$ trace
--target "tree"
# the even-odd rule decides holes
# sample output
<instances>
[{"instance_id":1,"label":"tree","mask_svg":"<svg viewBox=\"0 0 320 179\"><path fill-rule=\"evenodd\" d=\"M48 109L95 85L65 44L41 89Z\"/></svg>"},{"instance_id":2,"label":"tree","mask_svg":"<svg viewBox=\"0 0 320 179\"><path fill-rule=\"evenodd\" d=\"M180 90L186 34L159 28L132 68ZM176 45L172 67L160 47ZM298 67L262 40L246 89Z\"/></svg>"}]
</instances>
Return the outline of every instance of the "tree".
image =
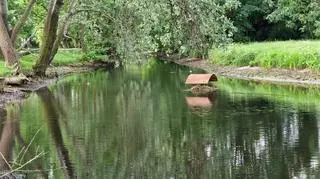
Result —
<instances>
[{"instance_id":1,"label":"tree","mask_svg":"<svg viewBox=\"0 0 320 179\"><path fill-rule=\"evenodd\" d=\"M57 36L55 40L53 45L51 57L49 61L49 65L52 62L54 57L58 51L61 41L63 37L63 36L67 30L68 24L70 20L75 13L74 14L74 9L75 9L77 4L77 0L72 0L68 8L68 10L61 24L59 25L57 33Z\"/></svg>"},{"instance_id":2,"label":"tree","mask_svg":"<svg viewBox=\"0 0 320 179\"><path fill-rule=\"evenodd\" d=\"M156 49L152 49L159 52L164 52L168 54L172 54L179 53L180 55L202 57L207 55L208 49L212 47L212 45L217 46L222 46L232 41L232 35L235 29L231 21L225 16L227 9L237 8L238 4L237 1L232 1L230 0L222 2L207 0L194 1L190 0L181 0L145 1L141 0L136 7L141 14L139 14L144 20L143 25L139 23L139 28L148 33L150 41L152 42Z\"/></svg>"},{"instance_id":3,"label":"tree","mask_svg":"<svg viewBox=\"0 0 320 179\"><path fill-rule=\"evenodd\" d=\"M45 76L45 73L48 66L52 57L53 53L52 49L57 36L57 32L59 19L60 8L61 9L63 5L63 0L51 0L50 3L47 15L43 32L43 36L39 57L34 67L33 66L34 74L37 76Z\"/></svg>"},{"instance_id":4,"label":"tree","mask_svg":"<svg viewBox=\"0 0 320 179\"><path fill-rule=\"evenodd\" d=\"M0 4L0 14L1 12L0 21L0 48L4 57L6 66L11 67L12 67L17 64L18 64L18 61L13 44L10 38L10 32L8 22L8 4L7 0L2 0Z\"/></svg>"},{"instance_id":5,"label":"tree","mask_svg":"<svg viewBox=\"0 0 320 179\"><path fill-rule=\"evenodd\" d=\"M8 18L8 4L7 0L1 0L0 3L0 13L4 24L7 30L8 31L9 31Z\"/></svg>"},{"instance_id":6,"label":"tree","mask_svg":"<svg viewBox=\"0 0 320 179\"><path fill-rule=\"evenodd\" d=\"M276 8L267 18L273 22L284 22L288 28L294 29L298 29L303 34L305 38L313 38L320 37L320 2L317 0L277 0Z\"/></svg>"},{"instance_id":7,"label":"tree","mask_svg":"<svg viewBox=\"0 0 320 179\"><path fill-rule=\"evenodd\" d=\"M101 52L115 53L123 59L137 59L151 53L161 53L170 55L175 54L179 54L185 56L192 56L203 57L207 55L208 50L212 45L217 46L221 46L232 41L232 35L235 30L231 22L225 15L228 9L237 7L237 1L231 0L224 1L202 0L197 1L189 0L137 0L131 1L119 0L117 1L105 0L103 1L93 1L91 10L84 12L82 16L78 18L80 22L87 22L86 41L89 49L97 49Z\"/></svg>"},{"instance_id":8,"label":"tree","mask_svg":"<svg viewBox=\"0 0 320 179\"><path fill-rule=\"evenodd\" d=\"M12 42L9 35L5 19L3 19L3 16L0 16L0 47L6 63L6 66L11 67L16 66L18 67L18 59ZM19 68L17 68L16 70L17 72Z\"/></svg>"},{"instance_id":9,"label":"tree","mask_svg":"<svg viewBox=\"0 0 320 179\"><path fill-rule=\"evenodd\" d=\"M32 8L34 5L36 1L37 0L30 0L24 12L21 17L12 30L11 34L11 38L14 45L16 41L16 37L17 38L19 32L23 26L26 22L31 12Z\"/></svg>"},{"instance_id":10,"label":"tree","mask_svg":"<svg viewBox=\"0 0 320 179\"><path fill-rule=\"evenodd\" d=\"M6 0L2 0L0 3L0 48L5 60L6 64L6 66L15 68L14 69L15 73L19 73L20 67L17 54L16 54L14 45L16 40L17 35L19 34L20 30L22 27L26 22L31 11L33 6L34 6L36 0L30 0L23 14L20 19L12 29L9 28L8 17L8 1Z\"/></svg>"},{"instance_id":11,"label":"tree","mask_svg":"<svg viewBox=\"0 0 320 179\"><path fill-rule=\"evenodd\" d=\"M301 38L301 33L295 29L287 27L284 21L271 21L268 17L276 8L276 0L239 0L239 7L235 9L231 9L227 11L227 17L229 17L233 23L237 30L234 34L233 40L237 42L243 42L273 40L281 40L296 39Z\"/></svg>"}]
</instances>

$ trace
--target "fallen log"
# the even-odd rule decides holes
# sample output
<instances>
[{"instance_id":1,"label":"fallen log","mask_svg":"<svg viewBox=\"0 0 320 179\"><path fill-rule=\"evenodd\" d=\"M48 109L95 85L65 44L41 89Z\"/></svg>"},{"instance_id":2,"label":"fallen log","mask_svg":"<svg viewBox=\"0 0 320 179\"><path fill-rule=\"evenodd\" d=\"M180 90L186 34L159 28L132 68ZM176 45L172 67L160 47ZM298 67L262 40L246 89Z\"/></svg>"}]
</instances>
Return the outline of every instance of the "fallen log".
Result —
<instances>
[{"instance_id":1,"label":"fallen log","mask_svg":"<svg viewBox=\"0 0 320 179\"><path fill-rule=\"evenodd\" d=\"M29 81L30 81L25 75L21 74L19 76L5 77L1 79L0 80L0 81L4 81L2 82L2 86L5 85L21 86L21 85L25 84Z\"/></svg>"}]
</instances>

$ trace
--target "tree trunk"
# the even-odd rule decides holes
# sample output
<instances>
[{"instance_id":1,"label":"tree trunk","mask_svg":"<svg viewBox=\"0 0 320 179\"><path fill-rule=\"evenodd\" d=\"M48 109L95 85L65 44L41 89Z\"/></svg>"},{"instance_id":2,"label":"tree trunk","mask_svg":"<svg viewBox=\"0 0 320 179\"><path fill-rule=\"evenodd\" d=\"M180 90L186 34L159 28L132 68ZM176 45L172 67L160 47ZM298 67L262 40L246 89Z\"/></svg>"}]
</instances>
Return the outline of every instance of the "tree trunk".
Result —
<instances>
[{"instance_id":1,"label":"tree trunk","mask_svg":"<svg viewBox=\"0 0 320 179\"><path fill-rule=\"evenodd\" d=\"M9 28L7 18L8 20L8 4L7 0L0 0L0 15L2 18L7 31L9 32ZM0 49L0 59L4 59L4 57L2 52Z\"/></svg>"},{"instance_id":2,"label":"tree trunk","mask_svg":"<svg viewBox=\"0 0 320 179\"><path fill-rule=\"evenodd\" d=\"M8 4L7 0L0 0L0 13L2 17L4 23L7 30L7 32L9 32L8 17Z\"/></svg>"},{"instance_id":3,"label":"tree trunk","mask_svg":"<svg viewBox=\"0 0 320 179\"><path fill-rule=\"evenodd\" d=\"M175 21L174 18L174 5L172 1L173 0L169 0L168 4L169 2L170 14L170 21L169 25L170 41L170 49L174 49L175 52L176 48L177 47L174 47L174 22ZM173 51L172 53L174 53Z\"/></svg>"},{"instance_id":4,"label":"tree trunk","mask_svg":"<svg viewBox=\"0 0 320 179\"><path fill-rule=\"evenodd\" d=\"M86 45L85 42L85 26L82 22L80 25L80 46L82 50L83 53L86 54L87 54L88 50Z\"/></svg>"},{"instance_id":5,"label":"tree trunk","mask_svg":"<svg viewBox=\"0 0 320 179\"><path fill-rule=\"evenodd\" d=\"M77 0L72 0L72 1L69 7L66 15L64 20L63 21L60 25L58 29L57 36L54 42L52 50L51 57L49 63L50 64L53 60L54 57L58 51L61 41L65 32L68 27L69 22L72 16L72 11L75 7L77 2Z\"/></svg>"},{"instance_id":6,"label":"tree trunk","mask_svg":"<svg viewBox=\"0 0 320 179\"><path fill-rule=\"evenodd\" d=\"M30 0L23 14L13 29L11 35L11 39L14 46L17 36L18 35L20 30L27 20L36 1L37 0Z\"/></svg>"},{"instance_id":7,"label":"tree trunk","mask_svg":"<svg viewBox=\"0 0 320 179\"><path fill-rule=\"evenodd\" d=\"M8 67L13 67L15 73L19 73L20 69L20 66L18 62L18 57L15 50L14 44L17 36L20 30L27 20L28 17L34 4L35 4L36 0L30 0L28 5L25 11L20 19L14 28L12 32L9 30L8 19L8 1L6 0L0 0L0 47L1 51L0 56L3 56Z\"/></svg>"},{"instance_id":8,"label":"tree trunk","mask_svg":"<svg viewBox=\"0 0 320 179\"><path fill-rule=\"evenodd\" d=\"M37 76L45 76L45 73L47 68L50 63L50 62L52 55L52 49L57 36L58 23L59 19L59 14L60 10L63 5L63 0L51 0L50 7L47 15L44 29L43 34L42 45L40 51L39 58L37 61L35 66L33 67L34 73Z\"/></svg>"},{"instance_id":9,"label":"tree trunk","mask_svg":"<svg viewBox=\"0 0 320 179\"><path fill-rule=\"evenodd\" d=\"M0 16L0 47L2 52L5 59L6 65L8 67L12 67L17 64L19 64L16 62L18 62L16 53L9 35L4 21L2 18L2 16Z\"/></svg>"}]
</instances>

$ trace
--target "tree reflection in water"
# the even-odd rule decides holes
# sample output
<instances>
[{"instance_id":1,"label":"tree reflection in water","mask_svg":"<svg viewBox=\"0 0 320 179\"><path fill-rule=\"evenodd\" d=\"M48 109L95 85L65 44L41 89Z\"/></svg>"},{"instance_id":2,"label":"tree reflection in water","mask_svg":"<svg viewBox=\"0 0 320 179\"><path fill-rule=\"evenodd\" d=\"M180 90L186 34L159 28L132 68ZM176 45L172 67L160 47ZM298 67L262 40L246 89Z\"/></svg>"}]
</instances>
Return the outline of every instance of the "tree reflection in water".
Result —
<instances>
[{"instance_id":1,"label":"tree reflection in water","mask_svg":"<svg viewBox=\"0 0 320 179\"><path fill-rule=\"evenodd\" d=\"M205 100L208 107L196 114L186 101L185 86L184 82L189 73L189 69L169 64L152 62L146 66L139 67L135 66L108 72L101 72L71 76L61 81L51 89L52 93L47 89L43 89L29 99L23 104L20 123L21 127L21 134L28 142L36 130L41 129L39 137L34 140L41 150L48 151L48 155L39 162L45 169L50 169L53 178L214 178L320 178L319 162L320 132L319 103L320 95L320 91L314 90L311 98L308 93L313 91L298 90L294 88L283 88L250 83L237 80L221 79L217 85L218 89L213 99ZM62 166L63 170L56 170Z\"/></svg>"},{"instance_id":2,"label":"tree reflection in water","mask_svg":"<svg viewBox=\"0 0 320 179\"><path fill-rule=\"evenodd\" d=\"M36 93L39 97L44 107L45 112L46 114L46 118L49 130L51 134L51 136L54 142L61 166L63 170L65 178L75 178L71 160L70 159L68 150L65 146L62 135L59 122L60 116L60 115L64 113L60 110L63 108L59 108L59 105L55 99L55 98L48 88L41 88L41 89L36 92Z\"/></svg>"},{"instance_id":3,"label":"tree reflection in water","mask_svg":"<svg viewBox=\"0 0 320 179\"><path fill-rule=\"evenodd\" d=\"M2 124L2 130L0 144L0 154L1 152L0 161L0 176L4 178L23 178L26 176L24 170L29 164L34 171L38 171L38 176L42 178L47 178L47 174L41 165L37 160L37 158L42 157L43 153L33 150L35 149L31 146L32 142L26 142L21 135L20 130L20 103L14 104L9 104L4 107L6 108L0 108L0 120ZM14 151L14 147L18 149Z\"/></svg>"},{"instance_id":4,"label":"tree reflection in water","mask_svg":"<svg viewBox=\"0 0 320 179\"><path fill-rule=\"evenodd\" d=\"M1 152L0 161L0 175L5 175L3 174L9 173L5 176L8 178L14 178L13 174L9 172L13 170L12 165L13 157L12 159L14 141L19 125L19 120L18 115L19 115L15 105L7 105L6 110L4 109L0 109L0 118L2 131L1 135L0 144L0 154Z\"/></svg>"}]
</instances>

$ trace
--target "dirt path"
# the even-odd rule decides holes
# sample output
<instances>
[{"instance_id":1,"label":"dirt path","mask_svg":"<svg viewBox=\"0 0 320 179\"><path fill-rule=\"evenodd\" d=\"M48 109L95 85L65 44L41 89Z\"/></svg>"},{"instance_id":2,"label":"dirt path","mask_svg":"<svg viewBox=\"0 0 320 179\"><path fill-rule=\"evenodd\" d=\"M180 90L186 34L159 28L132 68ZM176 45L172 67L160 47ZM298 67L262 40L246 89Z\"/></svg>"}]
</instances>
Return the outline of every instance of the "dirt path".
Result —
<instances>
[{"instance_id":1,"label":"dirt path","mask_svg":"<svg viewBox=\"0 0 320 179\"><path fill-rule=\"evenodd\" d=\"M69 74L73 73L90 72L94 71L98 69L109 69L114 68L115 62L105 61L98 61L94 62L90 62L81 64L75 64L66 66L58 67L50 67L47 71L48 77L44 78L34 78L30 77L29 79L30 81L23 85L19 86L11 86L7 85L1 86L0 99L0 109L4 105L10 103L18 101L25 98L30 95L28 94L32 92L33 92L43 87L48 86L55 83L55 82Z\"/></svg>"},{"instance_id":2,"label":"dirt path","mask_svg":"<svg viewBox=\"0 0 320 179\"><path fill-rule=\"evenodd\" d=\"M242 67L226 66L222 66L211 64L208 60L204 60L193 58L185 58L187 59L170 60L178 64L190 67L202 69L209 73L213 73L218 76L222 76L241 79L258 81L274 83L279 84L291 84L305 86L316 86L320 87L320 71L312 71L307 69L303 70L297 70L277 69L273 68L271 69L267 69L260 67L248 67L250 66Z\"/></svg>"}]
</instances>

